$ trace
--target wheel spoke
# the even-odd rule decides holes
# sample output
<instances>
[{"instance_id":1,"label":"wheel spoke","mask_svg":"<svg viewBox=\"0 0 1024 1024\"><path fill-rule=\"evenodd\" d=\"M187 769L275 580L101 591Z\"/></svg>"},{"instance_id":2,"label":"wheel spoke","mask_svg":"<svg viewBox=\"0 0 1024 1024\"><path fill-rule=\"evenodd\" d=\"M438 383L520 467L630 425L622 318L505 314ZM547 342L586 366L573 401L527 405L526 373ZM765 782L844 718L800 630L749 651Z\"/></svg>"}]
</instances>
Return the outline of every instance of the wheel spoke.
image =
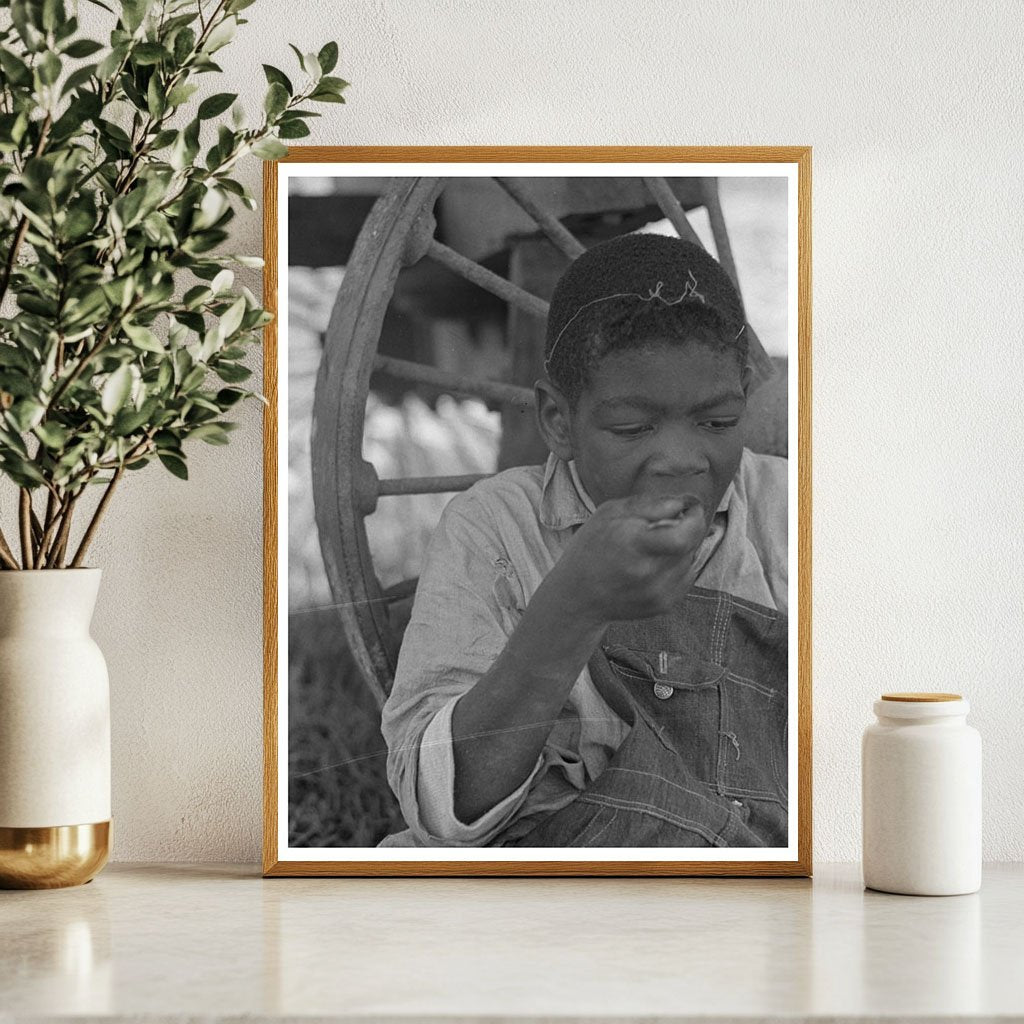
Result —
<instances>
[{"instance_id":1,"label":"wheel spoke","mask_svg":"<svg viewBox=\"0 0 1024 1024\"><path fill-rule=\"evenodd\" d=\"M678 199L672 191L665 178L661 177L643 177L644 183L664 215L670 221L680 237L703 247L698 236L690 224Z\"/></svg>"},{"instance_id":2,"label":"wheel spoke","mask_svg":"<svg viewBox=\"0 0 1024 1024\"><path fill-rule=\"evenodd\" d=\"M664 177L644 177L644 183L662 211L675 228L680 237L703 247L702 243L687 219L679 200L672 191ZM746 328L748 343L748 362L756 376L756 385L775 376L775 368L751 325L747 321ZM734 268L730 276L738 288Z\"/></svg>"},{"instance_id":3,"label":"wheel spoke","mask_svg":"<svg viewBox=\"0 0 1024 1024\"><path fill-rule=\"evenodd\" d=\"M530 314L543 319L547 316L549 307L547 302L533 295L434 239L430 242L427 255L461 276Z\"/></svg>"},{"instance_id":4,"label":"wheel spoke","mask_svg":"<svg viewBox=\"0 0 1024 1024\"><path fill-rule=\"evenodd\" d=\"M494 179L521 208L530 215L550 241L569 259L573 260L586 251L585 246L552 214L543 208L523 187L519 179L498 177Z\"/></svg>"},{"instance_id":5,"label":"wheel spoke","mask_svg":"<svg viewBox=\"0 0 1024 1024\"><path fill-rule=\"evenodd\" d=\"M718 252L719 261L738 288L738 278L724 217L718 193L717 179L709 178L704 180L705 205Z\"/></svg>"},{"instance_id":6,"label":"wheel spoke","mask_svg":"<svg viewBox=\"0 0 1024 1024\"><path fill-rule=\"evenodd\" d=\"M378 482L378 496L430 494L464 491L480 480L488 478L491 474L470 474L458 476L416 477L410 478L382 479Z\"/></svg>"},{"instance_id":7,"label":"wheel spoke","mask_svg":"<svg viewBox=\"0 0 1024 1024\"><path fill-rule=\"evenodd\" d=\"M525 406L533 404L534 396L532 389L491 380L455 374L415 362L379 355L374 359L374 369L401 379L429 385L458 394L471 396L501 403Z\"/></svg>"}]
</instances>

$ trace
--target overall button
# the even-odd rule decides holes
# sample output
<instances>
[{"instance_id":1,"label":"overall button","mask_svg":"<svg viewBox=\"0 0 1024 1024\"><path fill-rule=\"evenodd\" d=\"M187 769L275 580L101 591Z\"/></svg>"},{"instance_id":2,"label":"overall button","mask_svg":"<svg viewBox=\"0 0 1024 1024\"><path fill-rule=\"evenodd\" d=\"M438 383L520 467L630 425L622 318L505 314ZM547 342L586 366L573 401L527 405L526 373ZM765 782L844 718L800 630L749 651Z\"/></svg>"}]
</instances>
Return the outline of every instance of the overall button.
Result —
<instances>
[{"instance_id":1,"label":"overall button","mask_svg":"<svg viewBox=\"0 0 1024 1024\"><path fill-rule=\"evenodd\" d=\"M655 682L653 689L654 695L661 700L665 700L671 697L674 691L673 687L661 682ZM668 654L665 650L658 653L658 674L664 676L668 674Z\"/></svg>"}]
</instances>

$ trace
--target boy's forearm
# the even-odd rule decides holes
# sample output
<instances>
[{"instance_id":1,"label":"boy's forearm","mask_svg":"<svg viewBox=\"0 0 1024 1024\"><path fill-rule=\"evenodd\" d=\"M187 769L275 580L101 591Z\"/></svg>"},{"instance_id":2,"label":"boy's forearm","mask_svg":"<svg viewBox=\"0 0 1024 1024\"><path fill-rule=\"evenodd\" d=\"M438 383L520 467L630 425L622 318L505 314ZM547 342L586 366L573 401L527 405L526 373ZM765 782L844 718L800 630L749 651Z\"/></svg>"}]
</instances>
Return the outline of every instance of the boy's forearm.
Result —
<instances>
[{"instance_id":1,"label":"boy's forearm","mask_svg":"<svg viewBox=\"0 0 1024 1024\"><path fill-rule=\"evenodd\" d=\"M470 823L514 791L529 776L574 683L600 641L607 623L594 621L575 604L579 596L562 586L555 570L537 589L512 637L489 671L456 703L451 720L455 767L454 805L456 817Z\"/></svg>"}]
</instances>

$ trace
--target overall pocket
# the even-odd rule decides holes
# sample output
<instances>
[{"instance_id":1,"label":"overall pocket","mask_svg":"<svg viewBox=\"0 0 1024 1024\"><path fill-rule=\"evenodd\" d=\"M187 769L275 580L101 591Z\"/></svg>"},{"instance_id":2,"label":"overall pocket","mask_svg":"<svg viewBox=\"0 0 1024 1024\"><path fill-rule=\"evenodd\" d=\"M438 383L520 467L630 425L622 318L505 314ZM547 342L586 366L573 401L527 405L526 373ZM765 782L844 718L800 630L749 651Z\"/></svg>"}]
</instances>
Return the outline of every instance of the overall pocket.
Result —
<instances>
[{"instance_id":1,"label":"overall pocket","mask_svg":"<svg viewBox=\"0 0 1024 1024\"><path fill-rule=\"evenodd\" d=\"M787 712L785 694L728 671L719 682L720 714L717 785L719 792L729 796L775 801L786 807L787 749Z\"/></svg>"}]
</instances>

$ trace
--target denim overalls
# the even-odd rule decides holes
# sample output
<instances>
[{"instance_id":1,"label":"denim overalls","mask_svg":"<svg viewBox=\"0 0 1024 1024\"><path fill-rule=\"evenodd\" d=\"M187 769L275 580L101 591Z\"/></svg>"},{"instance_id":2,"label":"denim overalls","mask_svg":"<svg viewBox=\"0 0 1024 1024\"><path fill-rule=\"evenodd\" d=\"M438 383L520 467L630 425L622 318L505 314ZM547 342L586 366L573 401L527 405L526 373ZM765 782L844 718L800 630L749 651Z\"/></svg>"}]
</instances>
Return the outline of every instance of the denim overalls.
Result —
<instances>
[{"instance_id":1,"label":"denim overalls","mask_svg":"<svg viewBox=\"0 0 1024 1024\"><path fill-rule=\"evenodd\" d=\"M784 614L722 592L693 587L672 615L612 624L588 666L593 683L611 708L632 728L607 766L575 800L508 845L535 847L783 847L787 845L788 618Z\"/></svg>"}]
</instances>

